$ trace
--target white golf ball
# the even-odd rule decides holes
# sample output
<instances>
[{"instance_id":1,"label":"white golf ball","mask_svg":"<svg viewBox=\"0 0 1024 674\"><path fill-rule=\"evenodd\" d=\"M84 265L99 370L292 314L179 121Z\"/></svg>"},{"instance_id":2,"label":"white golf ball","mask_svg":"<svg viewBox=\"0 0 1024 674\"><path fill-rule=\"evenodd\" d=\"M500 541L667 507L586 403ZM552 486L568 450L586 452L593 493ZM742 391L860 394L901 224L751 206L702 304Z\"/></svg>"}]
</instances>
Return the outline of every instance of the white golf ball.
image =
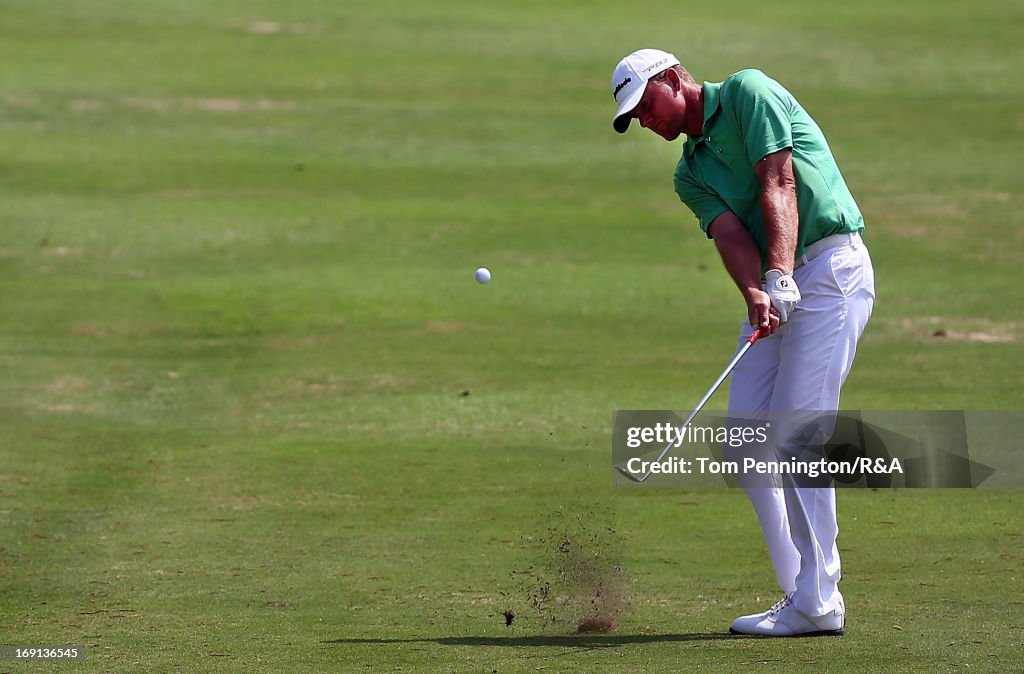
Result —
<instances>
[{"instance_id":1,"label":"white golf ball","mask_svg":"<svg viewBox=\"0 0 1024 674\"><path fill-rule=\"evenodd\" d=\"M491 273L486 267L482 267L477 269L475 273L475 277L476 281L482 284L485 284L489 282L491 278Z\"/></svg>"}]
</instances>

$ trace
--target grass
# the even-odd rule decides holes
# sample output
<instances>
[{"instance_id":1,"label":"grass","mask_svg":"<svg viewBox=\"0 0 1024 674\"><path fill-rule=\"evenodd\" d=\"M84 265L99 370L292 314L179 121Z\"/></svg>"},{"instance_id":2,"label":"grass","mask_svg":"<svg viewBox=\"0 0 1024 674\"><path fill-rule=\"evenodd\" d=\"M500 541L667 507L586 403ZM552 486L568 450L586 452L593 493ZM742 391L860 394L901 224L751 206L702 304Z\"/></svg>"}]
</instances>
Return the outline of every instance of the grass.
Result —
<instances>
[{"instance_id":1,"label":"grass","mask_svg":"<svg viewBox=\"0 0 1024 674\"><path fill-rule=\"evenodd\" d=\"M696 7L660 2L637 11L615 3L321 2L6 2L0 16L0 467L0 643L86 644L88 671L954 671L1014 671L1024 642L1021 567L1022 496L1018 490L841 492L841 540L851 632L842 640L755 641L722 638L729 620L777 599L755 521L742 493L611 489L607 441L612 409L685 407L700 396L727 358L743 309L711 246L670 190L677 148L644 133L612 134L608 76L616 59L643 44L671 48L698 77L716 81L743 67L759 66L791 88L821 125L867 218L880 298L843 396L846 409L1022 409L1018 294L1022 238L1020 5L1006 2L868 2L841 8L806 2ZM602 541L619 556L632 602L616 634L577 637L530 614L520 571L545 559L543 534L558 517L590 512L602 523ZM486 288L471 281L481 264L495 274ZM508 628L499 614L513 606L522 618Z\"/></svg>"}]
</instances>

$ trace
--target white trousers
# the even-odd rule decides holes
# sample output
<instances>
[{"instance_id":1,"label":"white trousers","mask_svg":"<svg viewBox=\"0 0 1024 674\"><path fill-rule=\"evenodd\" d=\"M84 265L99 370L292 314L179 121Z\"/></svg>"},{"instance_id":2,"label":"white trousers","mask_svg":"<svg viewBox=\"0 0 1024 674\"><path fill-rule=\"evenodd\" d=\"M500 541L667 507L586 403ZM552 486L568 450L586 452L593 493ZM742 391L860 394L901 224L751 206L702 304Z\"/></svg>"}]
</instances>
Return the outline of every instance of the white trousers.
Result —
<instances>
[{"instance_id":1,"label":"white trousers","mask_svg":"<svg viewBox=\"0 0 1024 674\"><path fill-rule=\"evenodd\" d=\"M820 254L795 270L794 277L802 297L787 323L773 336L757 341L732 372L729 390L729 415L771 412L812 411L836 411L839 407L841 388L851 368L858 341L871 314L875 295L872 262L860 237L853 237L849 242ZM764 487L745 488L758 518L779 583L785 593L793 593L794 607L809 616L823 615L844 606L838 587L841 574L837 542L838 532L835 488ZM751 327L745 322L738 341L741 345L751 335Z\"/></svg>"}]
</instances>

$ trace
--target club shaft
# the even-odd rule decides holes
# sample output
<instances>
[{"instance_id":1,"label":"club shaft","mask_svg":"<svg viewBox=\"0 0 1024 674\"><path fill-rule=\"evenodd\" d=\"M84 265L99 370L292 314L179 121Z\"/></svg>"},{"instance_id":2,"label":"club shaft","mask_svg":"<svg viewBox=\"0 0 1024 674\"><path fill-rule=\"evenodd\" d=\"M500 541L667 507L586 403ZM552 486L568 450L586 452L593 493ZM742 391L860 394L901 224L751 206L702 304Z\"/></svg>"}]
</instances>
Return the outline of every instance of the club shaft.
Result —
<instances>
[{"instance_id":1,"label":"club shaft","mask_svg":"<svg viewBox=\"0 0 1024 674\"><path fill-rule=\"evenodd\" d=\"M677 430L677 437L680 437L685 430L729 375L752 345L765 333L763 329L756 330L737 352L721 374L697 404L688 418ZM653 462L658 464L676 443L671 439ZM649 469L638 481L643 482L653 474L653 469Z\"/></svg>"}]
</instances>

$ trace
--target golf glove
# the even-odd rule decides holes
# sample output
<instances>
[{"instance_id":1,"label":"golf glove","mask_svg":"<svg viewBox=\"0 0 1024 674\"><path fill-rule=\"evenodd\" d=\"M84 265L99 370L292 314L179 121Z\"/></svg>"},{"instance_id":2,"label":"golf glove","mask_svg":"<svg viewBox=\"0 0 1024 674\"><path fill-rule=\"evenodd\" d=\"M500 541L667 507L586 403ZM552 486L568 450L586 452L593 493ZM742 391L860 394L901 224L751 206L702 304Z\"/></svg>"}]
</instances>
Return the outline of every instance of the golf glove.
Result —
<instances>
[{"instance_id":1,"label":"golf glove","mask_svg":"<svg viewBox=\"0 0 1024 674\"><path fill-rule=\"evenodd\" d=\"M795 306L801 300L801 295L792 274L783 274L780 270L772 269L765 272L765 291L769 296L773 307L779 312L780 324L786 323Z\"/></svg>"}]
</instances>

